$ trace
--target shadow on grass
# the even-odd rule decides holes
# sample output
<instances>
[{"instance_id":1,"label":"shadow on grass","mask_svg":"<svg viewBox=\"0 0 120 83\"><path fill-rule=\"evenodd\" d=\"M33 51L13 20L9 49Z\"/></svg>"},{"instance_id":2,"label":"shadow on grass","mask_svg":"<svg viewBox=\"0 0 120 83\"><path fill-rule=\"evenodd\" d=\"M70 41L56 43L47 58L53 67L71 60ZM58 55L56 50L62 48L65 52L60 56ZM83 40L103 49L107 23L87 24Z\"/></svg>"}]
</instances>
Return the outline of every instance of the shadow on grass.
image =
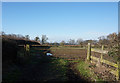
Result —
<instances>
[{"instance_id":1,"label":"shadow on grass","mask_svg":"<svg viewBox=\"0 0 120 83\"><path fill-rule=\"evenodd\" d=\"M17 64L13 64L13 66L9 66L9 67L6 71L8 72L4 73L3 83L6 82L17 82L15 83L24 82L33 82L31 83L38 82L86 82L88 83L88 81L83 79L78 75L74 73L74 71L70 69L69 62L63 59L56 59L53 54L52 58L51 56L46 56L46 53L51 51L48 49L51 47L31 47L30 54L30 56L24 56L23 48L20 49L18 54L19 56L19 60ZM42 49L44 50L41 50Z\"/></svg>"}]
</instances>

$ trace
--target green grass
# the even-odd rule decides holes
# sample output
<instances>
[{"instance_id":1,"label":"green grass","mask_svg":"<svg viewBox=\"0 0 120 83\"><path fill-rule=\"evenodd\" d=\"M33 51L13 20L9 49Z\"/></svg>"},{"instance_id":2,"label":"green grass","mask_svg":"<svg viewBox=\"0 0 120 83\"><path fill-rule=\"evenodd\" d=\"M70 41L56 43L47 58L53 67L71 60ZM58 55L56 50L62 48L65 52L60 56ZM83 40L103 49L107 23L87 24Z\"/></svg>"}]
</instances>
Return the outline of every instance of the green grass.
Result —
<instances>
[{"instance_id":1,"label":"green grass","mask_svg":"<svg viewBox=\"0 0 120 83\"><path fill-rule=\"evenodd\" d=\"M51 58L51 61L48 65L49 69L50 68L48 72L46 73L50 74L50 76L54 76L56 79L56 80L65 81L68 79L66 76L67 69L66 64L67 66L67 61L62 59L57 59ZM53 75L51 75L51 74L52 74ZM56 76L57 77L55 77L55 76Z\"/></svg>"},{"instance_id":2,"label":"green grass","mask_svg":"<svg viewBox=\"0 0 120 83\"><path fill-rule=\"evenodd\" d=\"M80 74L87 79L87 78L91 78L91 81L101 82L99 83L103 82L103 80L98 78L94 73L95 72L92 72L89 68L89 64L85 63L87 62L81 61L77 64L77 66L76 67L78 71L79 69Z\"/></svg>"},{"instance_id":3,"label":"green grass","mask_svg":"<svg viewBox=\"0 0 120 83\"><path fill-rule=\"evenodd\" d=\"M80 60L71 60L73 61L68 61L71 62L80 62Z\"/></svg>"}]
</instances>

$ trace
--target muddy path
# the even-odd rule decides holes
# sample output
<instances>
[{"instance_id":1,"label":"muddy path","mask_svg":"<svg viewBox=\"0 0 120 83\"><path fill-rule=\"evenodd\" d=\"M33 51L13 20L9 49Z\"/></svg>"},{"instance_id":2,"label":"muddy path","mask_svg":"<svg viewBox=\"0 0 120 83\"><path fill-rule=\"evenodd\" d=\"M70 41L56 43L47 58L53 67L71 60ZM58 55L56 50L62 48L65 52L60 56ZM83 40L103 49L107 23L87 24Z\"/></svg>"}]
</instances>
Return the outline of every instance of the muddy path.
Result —
<instances>
[{"instance_id":1,"label":"muddy path","mask_svg":"<svg viewBox=\"0 0 120 83\"><path fill-rule=\"evenodd\" d=\"M22 66L20 69L22 73L18 80L20 82L59 82L57 81L62 82L73 82L78 81L79 83L79 81L83 82L87 82L86 80L80 77L76 71L73 71L72 67L73 67L72 65L76 64L74 63L70 63L68 62L66 66L65 64L64 68L62 68L63 66L56 66L59 64L51 64L54 63L55 60L51 60L51 57L48 57L49 61L45 62L41 64L41 62L39 62L39 58L38 57L35 61L34 59L34 65L33 63L28 65Z\"/></svg>"},{"instance_id":2,"label":"muddy path","mask_svg":"<svg viewBox=\"0 0 120 83\"><path fill-rule=\"evenodd\" d=\"M75 69L75 64L79 63L77 62L69 62L67 66L67 71L66 76L67 76L69 80L67 81L72 82L79 82L90 83L90 81L86 80L81 76L80 77L80 73Z\"/></svg>"},{"instance_id":3,"label":"muddy path","mask_svg":"<svg viewBox=\"0 0 120 83\"><path fill-rule=\"evenodd\" d=\"M75 74L76 72L72 70L72 68L75 63L70 63L68 62L64 65L59 65L61 64L57 61L59 60L53 57L47 56L44 57L45 60L42 61L42 57L41 59L40 56L34 56L36 57L32 57L31 61L28 63L24 65L19 65L17 66L19 70L19 74L20 73L17 77L17 79L13 78L12 82L18 83L21 82L40 82L44 83L49 82L77 82L75 81L87 82L86 80L82 79L81 78L78 74ZM8 81L3 81L3 83L6 82ZM11 82L10 79L9 82Z\"/></svg>"}]
</instances>

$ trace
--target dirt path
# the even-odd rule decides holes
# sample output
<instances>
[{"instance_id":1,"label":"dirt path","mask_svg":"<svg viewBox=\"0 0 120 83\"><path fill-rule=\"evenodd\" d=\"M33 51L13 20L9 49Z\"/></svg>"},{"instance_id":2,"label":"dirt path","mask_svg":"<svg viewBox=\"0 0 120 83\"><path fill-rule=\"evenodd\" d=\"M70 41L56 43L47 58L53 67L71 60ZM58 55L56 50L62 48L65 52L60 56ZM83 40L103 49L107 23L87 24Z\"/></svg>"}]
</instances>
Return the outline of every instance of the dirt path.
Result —
<instances>
[{"instance_id":1,"label":"dirt path","mask_svg":"<svg viewBox=\"0 0 120 83\"><path fill-rule=\"evenodd\" d=\"M67 69L67 74L66 74L70 82L72 81L73 82L79 82L90 83L83 78L83 76L82 78L77 70L76 72L74 65L78 62L69 62L68 66L67 64L68 71Z\"/></svg>"},{"instance_id":2,"label":"dirt path","mask_svg":"<svg viewBox=\"0 0 120 83\"><path fill-rule=\"evenodd\" d=\"M32 62L32 63L25 65L20 67L21 73L22 73L18 80L18 81L22 81L26 82L24 81L31 82L54 82L58 81L60 82L64 82L68 81L66 82L77 81L83 81L87 82L85 80L81 79L81 77L79 75L75 74L75 73L72 69L72 65L71 63L67 63L69 64L65 66L58 66L58 64L54 64L55 62L55 60L51 60L51 57L48 57L48 61L46 61L43 63L40 62L41 59L38 57L36 57Z\"/></svg>"}]
</instances>

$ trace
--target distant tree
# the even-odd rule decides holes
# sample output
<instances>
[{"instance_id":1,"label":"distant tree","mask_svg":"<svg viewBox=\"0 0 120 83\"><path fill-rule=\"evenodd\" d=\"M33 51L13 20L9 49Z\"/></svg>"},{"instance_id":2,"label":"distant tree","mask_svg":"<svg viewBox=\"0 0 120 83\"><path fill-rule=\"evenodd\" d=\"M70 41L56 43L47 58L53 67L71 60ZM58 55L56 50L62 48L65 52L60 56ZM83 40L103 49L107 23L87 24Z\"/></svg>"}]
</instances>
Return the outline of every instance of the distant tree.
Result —
<instances>
[{"instance_id":1,"label":"distant tree","mask_svg":"<svg viewBox=\"0 0 120 83\"><path fill-rule=\"evenodd\" d=\"M47 39L46 35L42 35L42 39L41 37L42 41L41 39L42 44L45 44L47 42L48 38Z\"/></svg>"},{"instance_id":2,"label":"distant tree","mask_svg":"<svg viewBox=\"0 0 120 83\"><path fill-rule=\"evenodd\" d=\"M37 35L37 37L35 37L35 41L39 41L40 43L40 39Z\"/></svg>"},{"instance_id":3,"label":"distant tree","mask_svg":"<svg viewBox=\"0 0 120 83\"><path fill-rule=\"evenodd\" d=\"M25 39L29 40L30 38L30 36L29 35L25 35Z\"/></svg>"},{"instance_id":4,"label":"distant tree","mask_svg":"<svg viewBox=\"0 0 120 83\"><path fill-rule=\"evenodd\" d=\"M84 43L86 45L89 43L93 44L93 40L85 40Z\"/></svg>"},{"instance_id":5,"label":"distant tree","mask_svg":"<svg viewBox=\"0 0 120 83\"><path fill-rule=\"evenodd\" d=\"M74 39L70 39L69 42L70 45L74 45L75 44L75 40Z\"/></svg>"},{"instance_id":6,"label":"distant tree","mask_svg":"<svg viewBox=\"0 0 120 83\"><path fill-rule=\"evenodd\" d=\"M82 47L83 45L83 39L80 38L75 42Z\"/></svg>"},{"instance_id":7,"label":"distant tree","mask_svg":"<svg viewBox=\"0 0 120 83\"><path fill-rule=\"evenodd\" d=\"M23 35L19 34L17 35L16 35L18 39L25 39L25 37Z\"/></svg>"},{"instance_id":8,"label":"distant tree","mask_svg":"<svg viewBox=\"0 0 120 83\"><path fill-rule=\"evenodd\" d=\"M79 40L78 38L76 42L79 46L80 45L83 43L83 39L79 38Z\"/></svg>"},{"instance_id":9,"label":"distant tree","mask_svg":"<svg viewBox=\"0 0 120 83\"><path fill-rule=\"evenodd\" d=\"M54 42L54 45L57 46L59 44L56 42Z\"/></svg>"},{"instance_id":10,"label":"distant tree","mask_svg":"<svg viewBox=\"0 0 120 83\"><path fill-rule=\"evenodd\" d=\"M5 32L2 31L0 35L6 35Z\"/></svg>"},{"instance_id":11,"label":"distant tree","mask_svg":"<svg viewBox=\"0 0 120 83\"><path fill-rule=\"evenodd\" d=\"M107 37L108 41L109 39L110 44L108 45L111 47L119 45L118 44L118 35L115 33L111 33L113 34L109 34Z\"/></svg>"},{"instance_id":12,"label":"distant tree","mask_svg":"<svg viewBox=\"0 0 120 83\"><path fill-rule=\"evenodd\" d=\"M61 46L65 45L65 41L63 39L60 43Z\"/></svg>"},{"instance_id":13,"label":"distant tree","mask_svg":"<svg viewBox=\"0 0 120 83\"><path fill-rule=\"evenodd\" d=\"M108 45L109 44L109 40L104 36L100 36L99 38L98 36L99 41L98 44L101 45Z\"/></svg>"}]
</instances>

